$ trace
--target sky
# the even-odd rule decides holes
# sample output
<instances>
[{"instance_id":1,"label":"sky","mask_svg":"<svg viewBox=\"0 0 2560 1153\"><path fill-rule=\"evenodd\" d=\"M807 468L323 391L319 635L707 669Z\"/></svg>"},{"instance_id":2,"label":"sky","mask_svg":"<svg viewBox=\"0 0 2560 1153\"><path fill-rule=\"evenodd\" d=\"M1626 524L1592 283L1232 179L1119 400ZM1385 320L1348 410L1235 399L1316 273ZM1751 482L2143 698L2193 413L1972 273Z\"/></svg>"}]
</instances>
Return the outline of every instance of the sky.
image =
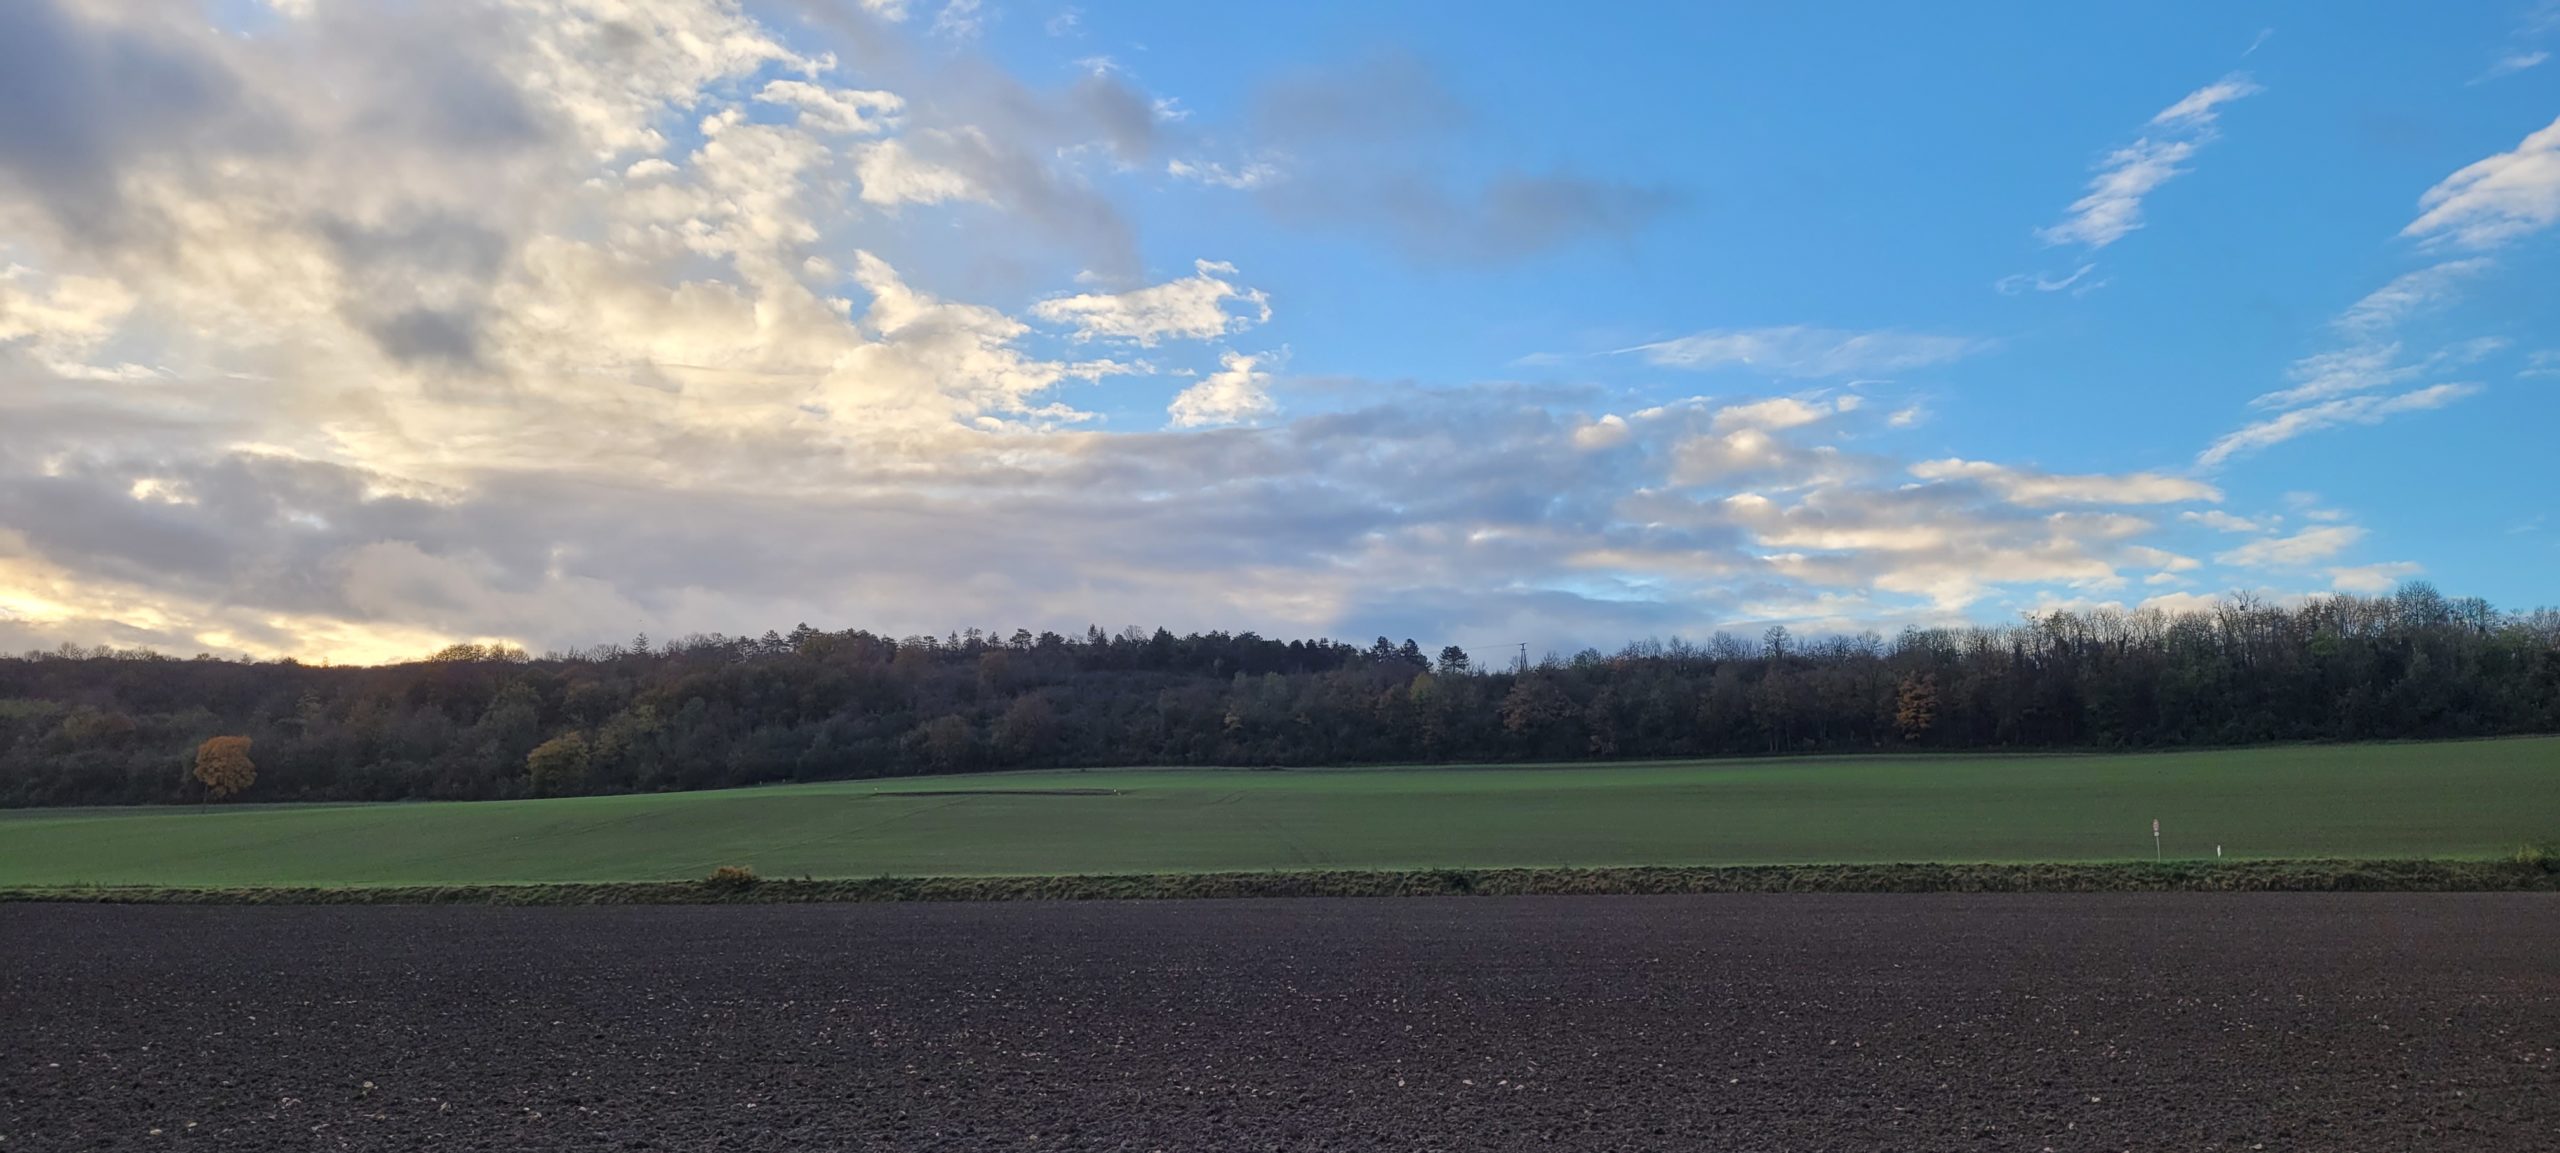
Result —
<instances>
[{"instance_id":1,"label":"sky","mask_svg":"<svg viewBox=\"0 0 2560 1153\"><path fill-rule=\"evenodd\" d=\"M412 658L461 640L560 650L647 635L859 627L896 634L1139 626L1556 650L1782 624L1802 634L2005 621L2055 609L2188 610L2237 591L2281 601L2423 581L2515 609L2553 603L2560 537L2560 3L1636 4L1574 14L1523 3L1104 4L1095 0L13 0L0 6L0 652L73 645L360 663Z\"/></svg>"}]
</instances>

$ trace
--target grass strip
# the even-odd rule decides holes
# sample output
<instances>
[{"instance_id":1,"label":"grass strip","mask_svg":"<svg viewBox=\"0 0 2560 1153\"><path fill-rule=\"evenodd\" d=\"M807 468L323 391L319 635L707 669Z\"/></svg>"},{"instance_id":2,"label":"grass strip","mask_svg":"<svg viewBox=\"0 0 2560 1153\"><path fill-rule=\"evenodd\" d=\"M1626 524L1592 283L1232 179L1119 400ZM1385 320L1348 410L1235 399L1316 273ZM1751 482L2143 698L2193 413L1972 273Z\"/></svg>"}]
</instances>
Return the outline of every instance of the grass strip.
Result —
<instances>
[{"instance_id":1,"label":"grass strip","mask_svg":"<svg viewBox=\"0 0 2560 1153\"><path fill-rule=\"evenodd\" d=\"M1208 899L1287 897L1610 895L1737 893L2459 892L2492 891L2560 891L2560 861L2392 859L1984 864L1896 864L1293 871L974 877L882 877L866 879L709 879L701 881L322 887L202 887L65 886L0 888L0 902L56 901L111 903L259 905L407 904L552 905L743 904L838 902Z\"/></svg>"}]
</instances>

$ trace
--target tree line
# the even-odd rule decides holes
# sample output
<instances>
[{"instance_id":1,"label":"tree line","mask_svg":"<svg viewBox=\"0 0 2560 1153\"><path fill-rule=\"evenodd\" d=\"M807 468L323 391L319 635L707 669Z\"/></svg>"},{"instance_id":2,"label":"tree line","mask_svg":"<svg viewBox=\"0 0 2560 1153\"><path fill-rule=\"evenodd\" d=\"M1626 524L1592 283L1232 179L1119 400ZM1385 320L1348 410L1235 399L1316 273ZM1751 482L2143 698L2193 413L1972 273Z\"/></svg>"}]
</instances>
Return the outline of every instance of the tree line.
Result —
<instances>
[{"instance_id":1,"label":"tree line","mask_svg":"<svg viewBox=\"0 0 2560 1153\"><path fill-rule=\"evenodd\" d=\"M1416 642L1273 641L1250 633L967 633L893 638L859 630L632 642L534 658L513 649L458 645L421 662L366 668L170 657L145 652L66 649L0 659L0 806L167 803L208 799L194 766L210 737L246 737L258 752L249 801L471 799L694 789L762 783L1042 767L1593 760L1895 750L2120 749L2560 732L2560 612L2508 613L2416 583L2386 597L2324 596L2289 605L2236 596L2205 612L2056 612L2002 627L1937 628L1801 639L1778 627L1757 636L1653 641L1489 669L1455 645L1429 653Z\"/></svg>"}]
</instances>

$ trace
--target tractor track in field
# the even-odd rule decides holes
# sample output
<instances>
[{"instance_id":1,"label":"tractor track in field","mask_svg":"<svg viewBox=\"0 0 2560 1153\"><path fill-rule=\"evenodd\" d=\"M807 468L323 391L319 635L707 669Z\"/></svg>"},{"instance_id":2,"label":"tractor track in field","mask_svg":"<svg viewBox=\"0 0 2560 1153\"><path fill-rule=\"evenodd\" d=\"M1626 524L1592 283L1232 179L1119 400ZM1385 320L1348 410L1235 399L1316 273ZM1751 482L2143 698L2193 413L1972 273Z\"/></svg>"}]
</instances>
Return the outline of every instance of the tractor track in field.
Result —
<instances>
[{"instance_id":1,"label":"tractor track in field","mask_svg":"<svg viewBox=\"0 0 2560 1153\"><path fill-rule=\"evenodd\" d=\"M0 1152L108 1149L939 1149L2560 1150L2560 896L2545 894L2120 893L1590 897L557 908L0 905Z\"/></svg>"}]
</instances>

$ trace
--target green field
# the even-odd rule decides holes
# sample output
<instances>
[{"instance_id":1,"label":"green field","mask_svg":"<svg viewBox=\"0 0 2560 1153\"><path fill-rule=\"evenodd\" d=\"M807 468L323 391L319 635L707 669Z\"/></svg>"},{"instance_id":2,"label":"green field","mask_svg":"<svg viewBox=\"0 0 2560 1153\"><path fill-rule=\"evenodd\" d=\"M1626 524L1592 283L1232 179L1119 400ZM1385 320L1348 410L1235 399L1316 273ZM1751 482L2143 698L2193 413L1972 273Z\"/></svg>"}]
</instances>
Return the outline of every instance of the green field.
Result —
<instances>
[{"instance_id":1,"label":"green field","mask_svg":"<svg viewBox=\"0 0 2560 1153\"><path fill-rule=\"evenodd\" d=\"M2274 748L2155 755L1841 758L1531 767L1306 770L1129 770L1031 773L815 784L711 792L507 802L0 811L0 887L73 884L199 886L456 884L693 879L722 864L746 864L766 876L1001 875L1341 868L1664 865L1913 861L2085 861L2150 857L2156 817L2168 857L2300 858L2487 857L2512 853L2521 842L2560 837L2560 738L2473 742ZM1110 790L1071 796L1032 790Z\"/></svg>"}]
</instances>

